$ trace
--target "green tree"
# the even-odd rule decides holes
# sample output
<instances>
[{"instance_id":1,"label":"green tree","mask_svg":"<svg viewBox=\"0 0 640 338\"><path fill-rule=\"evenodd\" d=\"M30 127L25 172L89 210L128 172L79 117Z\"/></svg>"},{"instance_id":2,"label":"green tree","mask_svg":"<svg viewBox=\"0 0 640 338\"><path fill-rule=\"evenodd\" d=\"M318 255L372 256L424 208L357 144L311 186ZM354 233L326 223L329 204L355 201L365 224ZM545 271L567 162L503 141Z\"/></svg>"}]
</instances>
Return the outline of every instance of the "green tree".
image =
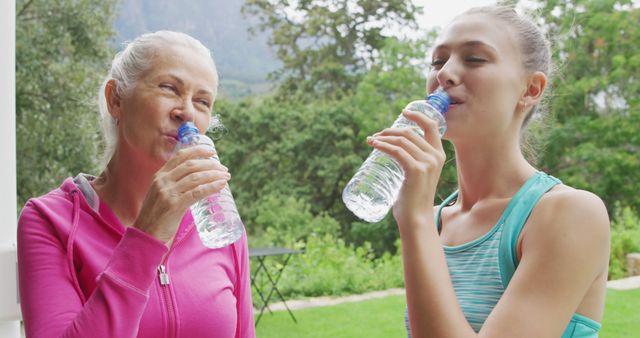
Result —
<instances>
[{"instance_id":1,"label":"green tree","mask_svg":"<svg viewBox=\"0 0 640 338\"><path fill-rule=\"evenodd\" d=\"M629 273L627 269L627 254L640 251L640 216L628 207L623 207L617 202L614 209L614 215L611 227L611 253L609 267L609 279L617 279L627 277Z\"/></svg>"},{"instance_id":2,"label":"green tree","mask_svg":"<svg viewBox=\"0 0 640 338\"><path fill-rule=\"evenodd\" d=\"M640 198L637 193L640 188L640 139L637 130L640 125L640 80L640 56L636 50L640 42L640 9L629 0L581 0L559 1L538 1L549 36L553 37L555 46L554 60L558 66L558 73L554 78L550 107L556 121L548 130L548 140L541 161L546 168L569 184L592 191L603 198L611 210L616 201L640 211Z\"/></svg>"},{"instance_id":3,"label":"green tree","mask_svg":"<svg viewBox=\"0 0 640 338\"><path fill-rule=\"evenodd\" d=\"M415 16L421 9L408 0L308 0L291 2L287 0L247 0L241 11L246 15L255 17L260 21L253 31L271 30L270 46L275 49L276 55L283 63L282 68L271 74L271 79L280 81L280 94L285 97L295 93L308 93L309 97L326 96L339 97L352 91L363 75L379 59L379 51L383 48L385 39L389 36L389 28L416 28Z\"/></svg>"},{"instance_id":4,"label":"green tree","mask_svg":"<svg viewBox=\"0 0 640 338\"><path fill-rule=\"evenodd\" d=\"M309 205L309 211L314 215L325 213L340 223L342 232L340 237L360 244L369 241L373 242L376 254L395 249L393 244L398 234L392 216L376 226L360 223L343 205L341 195L344 187L371 150L365 141L365 137L390 125L409 101L423 98L425 94L425 81L422 72L426 66L425 51L432 36L418 41L401 41L392 38L386 39L379 60L355 87L353 94L340 99L318 98L311 101L281 101L273 97L247 99L237 103L222 100L216 103L216 108L231 132L217 143L222 161L233 170L232 188L251 232L258 233L265 229L257 221L266 203L287 200L283 196L293 196L302 205ZM452 191L451 185L443 190ZM453 173L453 167L445 171ZM295 203L288 203L292 208Z\"/></svg>"},{"instance_id":5,"label":"green tree","mask_svg":"<svg viewBox=\"0 0 640 338\"><path fill-rule=\"evenodd\" d=\"M358 163L362 160L354 150L367 145L360 145L354 134L358 128L348 107L335 101L316 101L311 104L297 104L293 102L278 102L271 97L262 101L252 100L245 100L237 104L224 101L218 102L216 108L224 118L225 125L231 130L227 136L218 142L221 160L228 166L233 169L231 185L239 205L243 205L243 219L251 223L258 217L261 204L272 194L276 196L291 196L311 206L311 212L315 215L327 210L334 218L342 207L339 203L342 189Z\"/></svg>"},{"instance_id":6,"label":"green tree","mask_svg":"<svg viewBox=\"0 0 640 338\"><path fill-rule=\"evenodd\" d=\"M16 6L16 113L17 171L18 202L20 206L29 198L46 192L57 186L63 178L81 172L90 172L96 170L99 148L97 107L94 103L101 74L106 72L106 63L110 55L108 43L112 33L112 21L116 0L67 0L45 1L18 0Z\"/></svg>"},{"instance_id":7,"label":"green tree","mask_svg":"<svg viewBox=\"0 0 640 338\"><path fill-rule=\"evenodd\" d=\"M557 119L562 122L575 116L623 113L628 112L632 106L638 108L640 87L638 75L640 71L640 55L637 51L637 47L640 42L640 8L632 6L633 0L574 0L540 1L541 10L549 36L553 37L555 48L554 59L558 66L553 103L554 109L563 108L562 113L557 115Z\"/></svg>"}]
</instances>

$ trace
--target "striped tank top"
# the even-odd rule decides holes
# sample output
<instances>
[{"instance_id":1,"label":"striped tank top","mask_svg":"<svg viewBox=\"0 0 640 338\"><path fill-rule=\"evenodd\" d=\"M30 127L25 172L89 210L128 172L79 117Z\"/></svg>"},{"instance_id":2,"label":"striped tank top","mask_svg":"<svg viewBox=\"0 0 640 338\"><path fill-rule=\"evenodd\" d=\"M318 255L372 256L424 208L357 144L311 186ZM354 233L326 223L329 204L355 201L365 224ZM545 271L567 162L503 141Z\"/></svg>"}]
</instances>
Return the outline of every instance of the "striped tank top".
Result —
<instances>
[{"instance_id":1,"label":"striped tank top","mask_svg":"<svg viewBox=\"0 0 640 338\"><path fill-rule=\"evenodd\" d=\"M443 246L450 275L458 302L467 320L474 331L478 332L504 292L518 264L516 252L517 240L522 229L535 205L544 193L561 181L542 172L537 172L531 176L512 198L497 223L484 235L467 243L457 246ZM561 338L597 338L601 325L591 319L575 313ZM438 208L435 221L440 229L440 216L442 208L456 201L458 193L454 191ZM408 337L411 338L407 313L404 314Z\"/></svg>"}]
</instances>

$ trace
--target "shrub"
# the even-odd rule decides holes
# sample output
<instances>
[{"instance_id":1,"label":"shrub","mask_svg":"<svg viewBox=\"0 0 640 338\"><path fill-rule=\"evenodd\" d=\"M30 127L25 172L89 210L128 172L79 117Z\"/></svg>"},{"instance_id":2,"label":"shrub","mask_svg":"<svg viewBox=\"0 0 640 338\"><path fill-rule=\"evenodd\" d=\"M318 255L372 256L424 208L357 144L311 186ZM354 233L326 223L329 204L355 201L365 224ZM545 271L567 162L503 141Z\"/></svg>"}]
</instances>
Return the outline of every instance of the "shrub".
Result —
<instances>
[{"instance_id":1,"label":"shrub","mask_svg":"<svg viewBox=\"0 0 640 338\"><path fill-rule=\"evenodd\" d=\"M609 279L616 279L626 277L628 273L626 258L627 254L634 252L640 252L640 217L631 207L622 207L616 203L614 216L611 227L611 251L609 267Z\"/></svg>"},{"instance_id":2,"label":"shrub","mask_svg":"<svg viewBox=\"0 0 640 338\"><path fill-rule=\"evenodd\" d=\"M367 242L370 243L376 257L379 257L386 253L396 254L395 240L399 239L399 234L397 226L390 212L382 221L375 223L367 223L359 221L351 223L351 240L355 245L360 246Z\"/></svg>"},{"instance_id":3,"label":"shrub","mask_svg":"<svg viewBox=\"0 0 640 338\"><path fill-rule=\"evenodd\" d=\"M355 294L403 286L402 267L400 257L386 254L379 258L375 258L371 245L367 243L359 247L348 245L342 240L328 234L322 237L318 236L310 236L305 248L304 254L293 257L289 266L283 275L281 283L281 291L286 295L307 297L333 295Z\"/></svg>"},{"instance_id":4,"label":"shrub","mask_svg":"<svg viewBox=\"0 0 640 338\"><path fill-rule=\"evenodd\" d=\"M352 294L403 286L402 264L400 256L386 253L378 257L370 243L366 242L359 246L348 244L339 237L340 229L338 222L326 214L313 216L307 202L293 198L271 195L261 200L257 228L267 229L260 233L251 235L250 247L271 247L276 246L303 249L305 253L292 256L277 286L285 298ZM274 278L286 258L273 256L264 261L266 267ZM270 284L265 274L261 273L255 281L262 291L268 292ZM254 293L254 302L259 303L259 296ZM251 267L254 272L257 266L254 261ZM394 243L399 247L399 240Z\"/></svg>"}]
</instances>

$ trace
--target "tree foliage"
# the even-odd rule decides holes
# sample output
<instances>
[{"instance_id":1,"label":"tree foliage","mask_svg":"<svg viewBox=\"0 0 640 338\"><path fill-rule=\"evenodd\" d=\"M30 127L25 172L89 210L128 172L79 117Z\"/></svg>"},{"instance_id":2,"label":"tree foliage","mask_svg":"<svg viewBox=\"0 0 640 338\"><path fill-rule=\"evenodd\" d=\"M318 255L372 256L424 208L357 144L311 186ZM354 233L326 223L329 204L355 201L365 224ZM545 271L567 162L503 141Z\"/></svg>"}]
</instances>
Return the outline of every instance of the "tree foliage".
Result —
<instances>
[{"instance_id":1,"label":"tree foliage","mask_svg":"<svg viewBox=\"0 0 640 338\"><path fill-rule=\"evenodd\" d=\"M554 106L565 108L557 117L561 122L575 116L621 113L625 113L632 107L638 107L640 87L640 57L637 47L640 43L640 9L632 6L633 0L579 0L555 1L541 1L541 10L548 33L554 40L555 49L554 58L558 66L558 74L555 85Z\"/></svg>"},{"instance_id":2,"label":"tree foliage","mask_svg":"<svg viewBox=\"0 0 640 338\"><path fill-rule=\"evenodd\" d=\"M542 158L542 164L569 184L595 192L605 200L611 212L616 201L640 211L640 198L637 193L640 186L640 138L637 130L640 125L640 78L640 56L636 50L640 42L640 8L632 6L633 1L625 0L573 0L568 1L539 1L541 13L549 35L555 42L554 60L558 66L558 72L555 77L550 105L555 121L549 129L547 146Z\"/></svg>"},{"instance_id":3,"label":"tree foliage","mask_svg":"<svg viewBox=\"0 0 640 338\"><path fill-rule=\"evenodd\" d=\"M270 75L272 79L280 81L280 94L286 96L296 93L308 93L314 96L339 96L351 92L365 72L377 61L385 40L389 36L388 28L408 27L416 28L415 15L420 10L409 0L393 0L389 1L375 0L302 0L298 1L278 0L247 0L242 10L245 15L256 17L260 20L254 31L271 30L270 44L283 64L281 68Z\"/></svg>"},{"instance_id":4,"label":"tree foliage","mask_svg":"<svg viewBox=\"0 0 640 338\"><path fill-rule=\"evenodd\" d=\"M106 61L109 56L108 42L112 34L112 19L115 0L74 0L36 1L18 0L16 6L16 124L18 188L18 202L21 206L29 197L37 196L50 190L59 184L63 178L81 172L86 172L96 168L99 139L98 134L98 115L94 103L101 74L105 73Z\"/></svg>"},{"instance_id":5,"label":"tree foliage","mask_svg":"<svg viewBox=\"0 0 640 338\"><path fill-rule=\"evenodd\" d=\"M425 59L434 37L432 32L417 40L390 38L384 29L393 25L415 27L415 6L409 1L349 0L248 0L243 8L246 15L254 15L261 23L255 28L272 32L270 43L284 65L273 76L280 88L277 95L233 101L219 100L214 106L231 132L216 144L222 160L232 171L231 186L249 233L273 244L287 245L330 236L343 249L354 243L377 255L393 250L397 232L391 215L376 225L361 223L342 205L341 191L371 150L364 138L390 125L407 102L424 97L425 91L424 71L429 67ZM554 59L558 67L548 104L555 120L541 131L547 139L538 164L570 185L597 193L610 207L640 213L640 137L637 131L640 124L638 68L640 63L639 9L626 0L536 0L542 24L554 41ZM17 133L19 202L48 191L67 176L96 169L99 149L97 114L93 103L100 75L105 73L115 0L61 0L42 2L23 0L17 2ZM439 199L455 189L455 171L450 145L446 143L449 159L443 171Z\"/></svg>"},{"instance_id":6,"label":"tree foliage","mask_svg":"<svg viewBox=\"0 0 640 338\"><path fill-rule=\"evenodd\" d=\"M242 210L243 219L251 225L253 231L261 231L263 224L257 224L261 205L277 197L280 201L291 195L310 206L309 210L315 215L325 213L341 223L343 238L363 242L369 239L368 231L362 227L354 232L352 228L359 222L343 205L341 195L344 187L371 150L365 141L365 137L390 125L407 102L424 97L425 88L422 70L426 40L405 42L389 38L380 52L380 59L355 87L354 94L340 99L318 98L308 102L292 100L284 101L271 97L260 99L247 99L237 103L222 101L216 102L216 108L230 131L227 137L219 141L218 147L222 161L233 170L232 188ZM393 242L397 235L391 216L380 225L386 235L377 234L380 245L373 248L379 252L393 248Z\"/></svg>"},{"instance_id":7,"label":"tree foliage","mask_svg":"<svg viewBox=\"0 0 640 338\"><path fill-rule=\"evenodd\" d=\"M359 222L344 207L340 198L340 191L370 150L364 142L365 137L389 125L407 102L424 95L424 59L433 36L419 42L388 39L372 53L358 54L357 49L350 49L352 59L340 57L337 46L350 34L331 36L332 23L340 27L336 2L306 1L251 1L244 7L263 17L259 28L273 31L271 42L283 61L283 68L275 75L282 80L281 91L291 95L262 101L245 101L241 107L230 107L231 123L245 129L246 120L252 121L246 127L249 131L260 130L260 135L249 132L238 138L232 136L231 168L248 172L234 178L244 205L259 205L261 197L277 190L279 195L293 194L310 204L312 213L326 212L341 223L343 238L360 243L371 241L384 244L373 247L376 251L390 249L383 243L392 243L395 232L393 220L389 218L374 226ZM536 132L547 138L539 163L541 167L574 186L595 192L611 207L618 200L637 209L640 205L637 195L640 179L637 128L639 124L638 102L637 57L634 46L638 45L638 9L629 6L630 1L575 1L539 1L538 6L543 25L554 41L554 59L558 67L549 102L555 121ZM440 199L455 188L455 167L450 159L443 172ZM333 63L340 72L328 72L327 63ZM298 94L301 89L311 94L302 100ZM362 54L373 58L353 61ZM307 40L313 36L320 37L311 43ZM250 221L257 216L249 212ZM449 159L454 158L448 148ZM250 144L246 149L241 143Z\"/></svg>"}]
</instances>

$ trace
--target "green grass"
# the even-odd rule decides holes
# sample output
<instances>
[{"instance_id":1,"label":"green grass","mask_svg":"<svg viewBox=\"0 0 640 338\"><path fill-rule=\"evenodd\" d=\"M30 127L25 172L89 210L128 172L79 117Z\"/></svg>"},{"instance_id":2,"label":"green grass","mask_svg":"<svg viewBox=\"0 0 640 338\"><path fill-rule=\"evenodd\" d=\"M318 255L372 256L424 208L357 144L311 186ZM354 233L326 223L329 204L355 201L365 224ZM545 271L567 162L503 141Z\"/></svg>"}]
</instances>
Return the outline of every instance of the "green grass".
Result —
<instances>
[{"instance_id":1,"label":"green grass","mask_svg":"<svg viewBox=\"0 0 640 338\"><path fill-rule=\"evenodd\" d=\"M262 317L256 328L256 337L261 338L285 338L290 337L319 338L323 337L340 338L366 337L373 338L406 337L404 326L404 318L405 300L404 296L391 296L385 298L332 306L312 308L294 311L298 324L294 323L287 311L277 311L272 314L266 312Z\"/></svg>"},{"instance_id":2,"label":"green grass","mask_svg":"<svg viewBox=\"0 0 640 338\"><path fill-rule=\"evenodd\" d=\"M608 290L607 293L606 306L600 338L635 338L640 337L640 289L624 291Z\"/></svg>"},{"instance_id":3,"label":"green grass","mask_svg":"<svg viewBox=\"0 0 640 338\"><path fill-rule=\"evenodd\" d=\"M384 298L325 307L320 307L294 311L298 324L294 323L287 311L277 311L272 314L265 312L256 329L257 338L286 338L290 337L321 338L327 337L336 338L383 338L406 337L404 326L404 318L405 300L404 296L392 296ZM600 334L600 338L635 338L640 337L640 289L625 291L608 290L603 327Z\"/></svg>"}]
</instances>

